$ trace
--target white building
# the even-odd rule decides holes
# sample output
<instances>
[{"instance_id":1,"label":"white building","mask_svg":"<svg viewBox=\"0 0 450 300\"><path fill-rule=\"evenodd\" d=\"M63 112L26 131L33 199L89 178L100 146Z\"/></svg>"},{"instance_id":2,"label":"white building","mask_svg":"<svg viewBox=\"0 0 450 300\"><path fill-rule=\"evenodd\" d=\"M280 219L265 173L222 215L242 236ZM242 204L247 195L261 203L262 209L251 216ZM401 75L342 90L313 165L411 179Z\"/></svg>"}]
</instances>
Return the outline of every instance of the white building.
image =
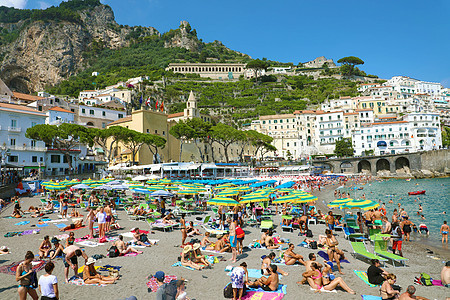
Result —
<instances>
[{"instance_id":1,"label":"white building","mask_svg":"<svg viewBox=\"0 0 450 300\"><path fill-rule=\"evenodd\" d=\"M333 153L335 148L335 142L343 138L344 136L344 120L342 111L327 112L323 111L317 111L316 114L316 127L318 131L317 138L318 142L318 146L319 152L326 154Z\"/></svg>"},{"instance_id":2,"label":"white building","mask_svg":"<svg viewBox=\"0 0 450 300\"><path fill-rule=\"evenodd\" d=\"M26 129L38 124L44 124L47 116L43 113L31 108L21 105L5 103L0 103L0 146L9 151L9 155L6 160L6 163L23 168L25 174L29 173L32 169L44 168L45 164L44 160L46 149L45 144L40 141L31 140L25 137Z\"/></svg>"},{"instance_id":3,"label":"white building","mask_svg":"<svg viewBox=\"0 0 450 300\"><path fill-rule=\"evenodd\" d=\"M441 84L439 83L427 82L423 81L419 81L415 83L415 89L417 94L428 94L432 96L437 98L437 97L441 96L443 88Z\"/></svg>"},{"instance_id":4,"label":"white building","mask_svg":"<svg viewBox=\"0 0 450 300\"><path fill-rule=\"evenodd\" d=\"M126 116L126 112L123 110L115 110L106 108L89 106L85 105L79 105L78 110L75 118L79 125L94 127L102 129L105 128L108 123L115 121L122 118Z\"/></svg>"},{"instance_id":5,"label":"white building","mask_svg":"<svg viewBox=\"0 0 450 300\"><path fill-rule=\"evenodd\" d=\"M96 90L84 90L79 93L79 97L78 98L79 102L84 102L85 100L83 99L87 99L97 97L100 93L100 91Z\"/></svg>"},{"instance_id":6,"label":"white building","mask_svg":"<svg viewBox=\"0 0 450 300\"><path fill-rule=\"evenodd\" d=\"M55 125L61 124L64 123L74 123L74 112L55 106L47 111L46 114L47 115L46 124Z\"/></svg>"}]
</instances>

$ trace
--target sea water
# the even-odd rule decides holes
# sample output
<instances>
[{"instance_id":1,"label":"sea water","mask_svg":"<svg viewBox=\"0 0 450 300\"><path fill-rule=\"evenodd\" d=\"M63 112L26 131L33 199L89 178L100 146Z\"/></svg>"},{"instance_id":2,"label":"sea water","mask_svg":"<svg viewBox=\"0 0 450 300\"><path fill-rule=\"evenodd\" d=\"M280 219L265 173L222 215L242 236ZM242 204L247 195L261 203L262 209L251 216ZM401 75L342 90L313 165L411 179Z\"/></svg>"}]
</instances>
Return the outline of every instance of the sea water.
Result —
<instances>
[{"instance_id":1,"label":"sea water","mask_svg":"<svg viewBox=\"0 0 450 300\"><path fill-rule=\"evenodd\" d=\"M351 188L340 189L350 193L350 198L361 198L365 194L366 199L375 200L381 204L385 203L388 217L390 221L395 207L399 211L398 203L407 211L409 218L418 228L421 223L426 224L430 232L428 237L422 236L413 233L411 236L413 240L421 241L435 245L441 245L441 239L440 228L444 220L450 221L450 178L434 178L432 179L411 179L409 182L404 179L392 179L380 181L376 181L363 185L356 185L363 190ZM420 191L425 189L426 193L421 195L408 195L408 192ZM418 213L420 203L423 209L422 213L426 219L424 221ZM391 198L394 203L388 203ZM445 210L446 214L442 214Z\"/></svg>"}]
</instances>

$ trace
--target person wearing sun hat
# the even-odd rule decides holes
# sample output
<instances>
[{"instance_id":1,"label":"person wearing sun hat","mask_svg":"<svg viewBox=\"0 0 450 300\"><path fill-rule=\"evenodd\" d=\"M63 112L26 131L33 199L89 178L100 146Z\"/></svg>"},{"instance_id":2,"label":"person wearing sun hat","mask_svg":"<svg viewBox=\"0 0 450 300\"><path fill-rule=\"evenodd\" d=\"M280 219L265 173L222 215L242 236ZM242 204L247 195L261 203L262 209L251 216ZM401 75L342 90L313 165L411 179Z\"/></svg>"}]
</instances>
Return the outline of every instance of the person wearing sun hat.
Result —
<instances>
[{"instance_id":1,"label":"person wearing sun hat","mask_svg":"<svg viewBox=\"0 0 450 300\"><path fill-rule=\"evenodd\" d=\"M96 270L94 265L96 261L93 257L89 257L86 262L83 271L83 279L86 284L112 284L117 280L114 278L100 275Z\"/></svg>"},{"instance_id":2,"label":"person wearing sun hat","mask_svg":"<svg viewBox=\"0 0 450 300\"><path fill-rule=\"evenodd\" d=\"M7 254L9 253L9 249L5 246L1 246L0 249L0 254Z\"/></svg>"},{"instance_id":3,"label":"person wearing sun hat","mask_svg":"<svg viewBox=\"0 0 450 300\"><path fill-rule=\"evenodd\" d=\"M201 263L208 267L211 266L211 265L205 257L206 256L202 255L201 250L200 251L201 246L199 243L195 243L193 246L192 257L192 261L195 263Z\"/></svg>"},{"instance_id":4,"label":"person wearing sun hat","mask_svg":"<svg viewBox=\"0 0 450 300\"><path fill-rule=\"evenodd\" d=\"M183 249L182 253L181 254L181 261L180 261L183 266L185 266L193 268L197 270L200 270L204 268L195 263L191 260L192 254L193 249L191 245L186 245Z\"/></svg>"}]
</instances>

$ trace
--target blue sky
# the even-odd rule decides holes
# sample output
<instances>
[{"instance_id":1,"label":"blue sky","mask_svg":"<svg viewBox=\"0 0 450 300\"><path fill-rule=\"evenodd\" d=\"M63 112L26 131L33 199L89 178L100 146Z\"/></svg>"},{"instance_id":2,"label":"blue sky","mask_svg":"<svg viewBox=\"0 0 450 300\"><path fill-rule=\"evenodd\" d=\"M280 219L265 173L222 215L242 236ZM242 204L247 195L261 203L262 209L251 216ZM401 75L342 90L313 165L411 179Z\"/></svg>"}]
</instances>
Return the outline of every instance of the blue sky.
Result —
<instances>
[{"instance_id":1,"label":"blue sky","mask_svg":"<svg viewBox=\"0 0 450 300\"><path fill-rule=\"evenodd\" d=\"M268 59L295 63L308 61L323 55L336 61L342 57L351 55L360 57L366 63L360 68L369 74L375 74L383 78L389 78L396 75L403 75L427 81L441 82L445 87L450 87L450 0L431 0L427 1L407 0L282 0L278 1L254 0L230 0L226 1L208 0L193 0L189 1L171 0L101 0L113 8L118 24L152 26L162 33L178 27L181 20L187 20L205 42L220 40L229 48L248 54L254 58L268 57ZM55 0L0 0L0 5L30 8L43 8L60 3Z\"/></svg>"}]
</instances>

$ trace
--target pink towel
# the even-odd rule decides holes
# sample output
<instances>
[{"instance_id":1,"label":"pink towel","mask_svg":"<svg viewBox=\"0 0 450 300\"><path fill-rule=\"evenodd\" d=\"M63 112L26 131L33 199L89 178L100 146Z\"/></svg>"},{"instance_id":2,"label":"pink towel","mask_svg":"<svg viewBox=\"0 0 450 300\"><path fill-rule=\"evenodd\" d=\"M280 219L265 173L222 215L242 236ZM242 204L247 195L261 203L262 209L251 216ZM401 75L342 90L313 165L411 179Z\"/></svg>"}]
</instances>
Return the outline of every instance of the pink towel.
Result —
<instances>
[{"instance_id":1,"label":"pink towel","mask_svg":"<svg viewBox=\"0 0 450 300\"><path fill-rule=\"evenodd\" d=\"M443 286L442 281L440 280L432 280L432 284L435 286Z\"/></svg>"}]
</instances>

